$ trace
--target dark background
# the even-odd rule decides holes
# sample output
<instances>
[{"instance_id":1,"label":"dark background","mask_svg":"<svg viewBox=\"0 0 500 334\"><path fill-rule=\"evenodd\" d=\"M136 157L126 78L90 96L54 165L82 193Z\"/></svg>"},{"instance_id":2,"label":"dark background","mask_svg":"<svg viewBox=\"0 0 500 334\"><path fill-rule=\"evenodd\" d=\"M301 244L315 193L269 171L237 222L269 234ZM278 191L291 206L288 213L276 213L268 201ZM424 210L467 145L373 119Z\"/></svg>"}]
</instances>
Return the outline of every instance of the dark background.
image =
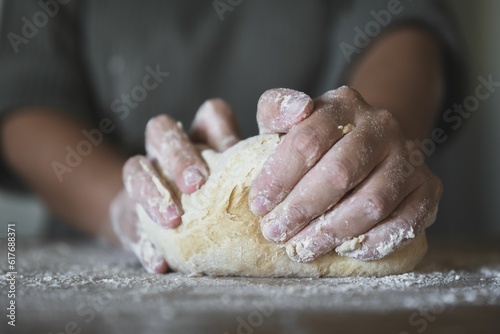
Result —
<instances>
[{"instance_id":1,"label":"dark background","mask_svg":"<svg viewBox=\"0 0 500 334\"><path fill-rule=\"evenodd\" d=\"M433 170L444 180L445 190L437 223L432 227L431 234L459 234L466 235L471 233L500 235L500 113L500 88L491 98L482 103L478 111L465 121L461 127L455 131L453 138L444 144L429 160ZM500 81L500 44L498 36L500 29L500 1L490 0L471 1L463 0L448 0L447 2L455 15L464 40L463 54L468 58L468 78L463 78L469 83L463 97L473 94L480 75L486 78L492 73L494 81ZM14 196L0 192L0 209L2 223L16 222L19 236L37 235L43 228L44 209L35 199ZM461 104L463 99L456 102Z\"/></svg>"}]
</instances>

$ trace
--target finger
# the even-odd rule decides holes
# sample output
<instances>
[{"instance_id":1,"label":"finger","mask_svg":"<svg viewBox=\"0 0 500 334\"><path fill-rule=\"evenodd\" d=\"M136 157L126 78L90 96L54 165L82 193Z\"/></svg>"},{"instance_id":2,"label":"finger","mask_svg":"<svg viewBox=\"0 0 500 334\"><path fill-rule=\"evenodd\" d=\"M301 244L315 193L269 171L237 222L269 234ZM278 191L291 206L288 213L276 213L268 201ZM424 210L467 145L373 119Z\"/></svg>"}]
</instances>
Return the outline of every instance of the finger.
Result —
<instances>
[{"instance_id":1,"label":"finger","mask_svg":"<svg viewBox=\"0 0 500 334\"><path fill-rule=\"evenodd\" d=\"M167 264L163 256L146 237L139 227L139 220L135 208L135 203L129 197L126 191L122 191L114 200L110 207L110 214L112 225L116 235L125 248L133 252L147 271L151 273L162 273L167 271Z\"/></svg>"},{"instance_id":2,"label":"finger","mask_svg":"<svg viewBox=\"0 0 500 334\"><path fill-rule=\"evenodd\" d=\"M218 151L223 151L237 143L241 137L234 114L230 106L223 99L212 99L205 102L198 110L192 125L190 132L190 136L194 142L206 143L211 147Z\"/></svg>"},{"instance_id":3,"label":"finger","mask_svg":"<svg viewBox=\"0 0 500 334\"><path fill-rule=\"evenodd\" d=\"M130 245L138 242L140 238L137 229L137 224L138 218L135 209L135 203L130 198L125 190L123 190L118 194L110 205L110 219L115 234L123 245L128 248Z\"/></svg>"},{"instance_id":4,"label":"finger","mask_svg":"<svg viewBox=\"0 0 500 334\"><path fill-rule=\"evenodd\" d=\"M334 217L329 226L333 233L339 234L339 229L344 229L347 223L354 224L359 228L366 226L366 230L381 219L380 215L389 214L411 189L409 182L405 182L403 177L394 177L401 164L393 156L387 157L389 145L378 145L371 134L358 135L355 130L340 140L300 181L282 203L281 203L261 221L262 232L267 239L277 242L286 241L314 219L334 207L330 216ZM346 198L346 194L361 183L360 187ZM333 207L343 198L342 204Z\"/></svg>"},{"instance_id":5,"label":"finger","mask_svg":"<svg viewBox=\"0 0 500 334\"><path fill-rule=\"evenodd\" d=\"M356 91L343 87L323 95L318 101L317 105L323 102L326 106L318 110L306 120L297 126L284 137L292 137L295 131L311 123L315 125L305 132L305 137L310 139L315 137L313 130L323 125L333 127L338 131L330 134L327 140L332 138L336 141L331 149L325 154L320 151L321 160L303 176L300 169L306 160L295 162L293 157L298 146L291 147L281 153L278 149L274 156L284 155L280 162L286 162L292 172L286 173L278 172L281 164L276 164L272 172L262 176L263 181L257 179L260 192L266 192L268 201L260 200L264 205L262 209L274 209L262 219L262 230L265 237L274 241L285 241L306 225L314 218L322 214L332 207L352 189L370 175L375 168L387 157L394 146L393 142L398 142L398 125L390 113L383 111L376 111L367 104ZM282 189L287 197L279 206L272 208L281 198L273 188ZM302 152L303 157L315 157L314 144ZM321 142L324 138L317 138L312 142ZM337 141L339 134L345 136ZM335 124L342 124L338 130ZM272 187L265 184L278 185ZM254 202L257 209L258 202ZM250 191L250 196L255 195ZM403 148L397 148L400 152Z\"/></svg>"},{"instance_id":6,"label":"finger","mask_svg":"<svg viewBox=\"0 0 500 334\"><path fill-rule=\"evenodd\" d=\"M273 154L268 158L261 171L252 184L249 195L250 207L253 213L259 216L263 216L276 207L289 193L297 183L317 162L343 134L342 130L332 121L328 110L316 110L309 118L290 130Z\"/></svg>"},{"instance_id":7,"label":"finger","mask_svg":"<svg viewBox=\"0 0 500 334\"><path fill-rule=\"evenodd\" d=\"M332 227L333 213L324 218L321 217L287 242L287 253L292 260L299 262L308 262L337 248L339 253L353 257L364 257L368 259L380 258L395 250L403 244L404 240L413 238L422 230L421 226L426 226L433 222L435 218L437 204L439 200L440 194L429 194L428 187L424 184L408 195L390 216L368 231L364 231L367 227L359 227L355 223L336 232ZM342 247L343 243L350 240L356 242L350 243L350 247Z\"/></svg>"},{"instance_id":8,"label":"finger","mask_svg":"<svg viewBox=\"0 0 500 334\"><path fill-rule=\"evenodd\" d=\"M346 256L365 261L380 259L393 252L403 247L421 233L435 221L438 209L438 203L441 196L442 188L439 181L435 181L430 183L433 184L437 182L436 186L423 185L410 194L390 216L371 229L363 235L363 240L357 248L341 250L338 246L336 250L340 255Z\"/></svg>"},{"instance_id":9,"label":"finger","mask_svg":"<svg viewBox=\"0 0 500 334\"><path fill-rule=\"evenodd\" d=\"M143 234L138 244L136 244L132 249L132 250L148 273L162 273L166 272L168 268L165 260L163 256L148 238Z\"/></svg>"},{"instance_id":10,"label":"finger","mask_svg":"<svg viewBox=\"0 0 500 334\"><path fill-rule=\"evenodd\" d=\"M134 202L142 205L152 220L161 226L169 228L177 227L181 222L182 209L179 201L167 183L159 176L151 162L146 158L142 156L136 156L129 159L126 163L123 171L125 188L129 196Z\"/></svg>"},{"instance_id":11,"label":"finger","mask_svg":"<svg viewBox=\"0 0 500 334\"><path fill-rule=\"evenodd\" d=\"M296 184L323 155L344 135L353 130L358 123L360 128L356 132L356 136L363 136L365 132L376 140L370 143L370 147L380 141L380 134L370 129L379 122L372 121L372 117L355 117L358 109L368 110L363 115L370 114L371 108L357 92L347 87L342 87L328 92L315 100L315 112L302 122L291 129L289 133L285 135L282 142L274 154L270 157L253 183L249 196L250 208L255 215L262 216L275 208L289 193ZM352 146L362 151L366 149L362 146ZM344 147L347 152L353 151L352 147ZM371 158L364 156L365 161ZM315 191L319 188L311 188Z\"/></svg>"},{"instance_id":12,"label":"finger","mask_svg":"<svg viewBox=\"0 0 500 334\"><path fill-rule=\"evenodd\" d=\"M184 193L192 193L201 187L207 179L209 173L206 164L183 130L181 124L176 122L166 115L161 115L151 119L147 124L146 133L146 149L149 155L158 162L161 168L165 171L167 175L173 179L180 190Z\"/></svg>"},{"instance_id":13,"label":"finger","mask_svg":"<svg viewBox=\"0 0 500 334\"><path fill-rule=\"evenodd\" d=\"M257 121L259 128L260 134L273 133L286 133L295 125L301 122L312 113L314 106L312 99L307 95L301 92L289 89L281 88L271 89L263 93L258 102L257 111Z\"/></svg>"}]
</instances>

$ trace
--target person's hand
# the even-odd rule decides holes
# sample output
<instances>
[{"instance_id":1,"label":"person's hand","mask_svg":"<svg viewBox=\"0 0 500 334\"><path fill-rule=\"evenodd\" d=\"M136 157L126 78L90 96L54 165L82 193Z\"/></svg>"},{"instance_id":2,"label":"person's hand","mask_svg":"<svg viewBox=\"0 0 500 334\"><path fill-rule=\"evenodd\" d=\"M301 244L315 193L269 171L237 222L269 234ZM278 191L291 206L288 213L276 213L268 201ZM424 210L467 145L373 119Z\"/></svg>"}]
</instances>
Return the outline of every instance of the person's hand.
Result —
<instances>
[{"instance_id":1,"label":"person's hand","mask_svg":"<svg viewBox=\"0 0 500 334\"><path fill-rule=\"evenodd\" d=\"M368 105L357 91L347 86L328 92L314 100L302 93L287 89L273 89L264 93L258 103L257 119L261 133L286 133L277 149L269 158L252 186L249 197L249 205L254 214L262 216L261 227L264 237L275 242L287 242L286 250L291 259L300 262L307 262L335 249L344 242L357 237L351 248L339 247L338 252L351 257L364 260L379 259L399 248L434 222L442 190L441 181L423 165L416 167L414 172L409 175L405 170L405 162L412 151L418 149L412 141L406 139L401 132L398 123L391 113Z\"/></svg>"},{"instance_id":2,"label":"person's hand","mask_svg":"<svg viewBox=\"0 0 500 334\"><path fill-rule=\"evenodd\" d=\"M134 156L125 163L123 170L124 189L115 199L110 207L110 217L116 234L123 244L135 254L148 272L161 273L167 271L167 264L162 256L145 234L136 213L136 204L140 204L152 220L164 228L174 228L181 224L182 209L179 197L181 193L191 194L203 185L209 174L208 167L193 143L202 142L219 151L223 151L236 143L239 139L239 132L231 109L223 100L216 99L205 102L197 113L188 136L176 121L165 115L157 116L149 121L146 130L146 146L147 156Z\"/></svg>"}]
</instances>

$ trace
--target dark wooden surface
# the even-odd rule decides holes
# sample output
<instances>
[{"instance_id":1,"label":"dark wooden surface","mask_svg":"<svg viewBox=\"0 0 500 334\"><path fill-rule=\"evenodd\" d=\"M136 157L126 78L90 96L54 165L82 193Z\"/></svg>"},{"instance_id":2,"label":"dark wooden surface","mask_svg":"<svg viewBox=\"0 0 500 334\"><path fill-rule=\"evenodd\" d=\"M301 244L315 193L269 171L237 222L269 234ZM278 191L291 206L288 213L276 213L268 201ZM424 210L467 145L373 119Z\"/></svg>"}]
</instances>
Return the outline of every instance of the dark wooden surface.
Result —
<instances>
[{"instance_id":1,"label":"dark wooden surface","mask_svg":"<svg viewBox=\"0 0 500 334\"><path fill-rule=\"evenodd\" d=\"M5 306L7 302L5 274L0 281L2 287L0 327L2 333L253 333L395 333L500 333L500 240L483 240L446 242L437 240L431 241L429 254L414 273L377 278L269 279L241 278L186 277L180 274L152 275L144 273L131 256L120 251L94 242L46 241L18 241L17 262L17 315L15 328L7 325ZM2 243L0 268L2 275L6 273L6 244Z\"/></svg>"}]
</instances>

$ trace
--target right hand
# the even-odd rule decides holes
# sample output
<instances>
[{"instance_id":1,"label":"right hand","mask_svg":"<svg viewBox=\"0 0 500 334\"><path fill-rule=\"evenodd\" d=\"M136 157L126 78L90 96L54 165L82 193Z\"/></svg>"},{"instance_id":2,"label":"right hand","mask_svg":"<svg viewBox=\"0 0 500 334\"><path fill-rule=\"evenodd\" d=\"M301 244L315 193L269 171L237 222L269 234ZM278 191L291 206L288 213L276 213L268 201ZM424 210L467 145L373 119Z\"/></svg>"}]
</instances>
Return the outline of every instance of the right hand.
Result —
<instances>
[{"instance_id":1,"label":"right hand","mask_svg":"<svg viewBox=\"0 0 500 334\"><path fill-rule=\"evenodd\" d=\"M204 184L209 174L208 167L193 143L203 143L218 151L223 151L239 141L240 136L233 113L229 105L221 99L213 99L205 102L197 112L188 137L178 122L165 115L156 116L149 121L146 128L146 148L147 156L134 156L127 161L123 168L124 189L117 196L110 205L110 217L115 233L125 247L129 248L139 259L144 268L151 273L164 273L167 269L167 264L162 254L155 247L145 234L136 212L136 204L140 204L152 220L164 228L174 228L180 225L183 212L179 197L181 193L189 194L194 192Z\"/></svg>"}]
</instances>

